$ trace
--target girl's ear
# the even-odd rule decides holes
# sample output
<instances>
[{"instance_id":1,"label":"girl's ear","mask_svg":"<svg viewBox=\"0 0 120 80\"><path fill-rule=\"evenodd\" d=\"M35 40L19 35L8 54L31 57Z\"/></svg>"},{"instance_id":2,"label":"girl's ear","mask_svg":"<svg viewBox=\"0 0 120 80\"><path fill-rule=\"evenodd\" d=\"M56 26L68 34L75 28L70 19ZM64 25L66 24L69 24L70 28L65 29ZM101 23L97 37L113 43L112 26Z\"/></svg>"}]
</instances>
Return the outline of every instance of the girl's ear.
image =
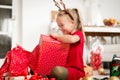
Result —
<instances>
[{"instance_id":1,"label":"girl's ear","mask_svg":"<svg viewBox=\"0 0 120 80\"><path fill-rule=\"evenodd\" d=\"M71 24L72 24L74 28L75 26L75 21L73 20L71 20Z\"/></svg>"}]
</instances>

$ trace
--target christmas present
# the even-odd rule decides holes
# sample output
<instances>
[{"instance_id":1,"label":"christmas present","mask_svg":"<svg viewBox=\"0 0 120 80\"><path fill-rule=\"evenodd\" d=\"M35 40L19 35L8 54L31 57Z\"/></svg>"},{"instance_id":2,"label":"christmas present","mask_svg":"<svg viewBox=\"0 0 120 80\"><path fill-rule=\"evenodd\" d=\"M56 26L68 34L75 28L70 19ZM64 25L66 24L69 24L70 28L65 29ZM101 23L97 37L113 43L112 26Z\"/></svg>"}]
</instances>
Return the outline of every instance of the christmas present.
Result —
<instances>
[{"instance_id":1,"label":"christmas present","mask_svg":"<svg viewBox=\"0 0 120 80\"><path fill-rule=\"evenodd\" d=\"M7 53L4 63L0 69L0 75L1 77L5 75L3 74L7 74L9 76L24 76L28 75L28 70L29 58L28 60L29 54L31 52L29 52L25 50L21 47L20 46L16 46L16 47L9 51Z\"/></svg>"},{"instance_id":2,"label":"christmas present","mask_svg":"<svg viewBox=\"0 0 120 80\"><path fill-rule=\"evenodd\" d=\"M34 74L35 71L36 73L37 63L38 65L38 60L40 53L40 44L38 44L33 50L29 56L29 66L31 70L30 70L32 75L33 74Z\"/></svg>"},{"instance_id":3,"label":"christmas present","mask_svg":"<svg viewBox=\"0 0 120 80\"><path fill-rule=\"evenodd\" d=\"M41 35L40 39L39 48L41 49L35 49L40 51L36 51L39 52L39 55L36 56L38 60L37 62L37 66L32 66L36 68L34 68L35 70L33 71L40 74L44 74L49 75L52 68L56 66L64 66L66 63L66 61L68 53L69 48L69 44L63 43L56 40L51 37L52 36ZM36 54L38 53L34 53L32 54ZM34 52L36 52L35 50Z\"/></svg>"},{"instance_id":4,"label":"christmas present","mask_svg":"<svg viewBox=\"0 0 120 80\"><path fill-rule=\"evenodd\" d=\"M115 54L113 57L113 58L110 65L110 76L116 76L120 78L120 57Z\"/></svg>"},{"instance_id":5,"label":"christmas present","mask_svg":"<svg viewBox=\"0 0 120 80\"><path fill-rule=\"evenodd\" d=\"M34 74L36 75L32 75L22 76L17 76L7 77L6 76L4 80L56 80L55 78L49 78L49 79L45 76L39 75Z\"/></svg>"},{"instance_id":6,"label":"christmas present","mask_svg":"<svg viewBox=\"0 0 120 80\"><path fill-rule=\"evenodd\" d=\"M13 76L9 77L11 76L5 77L5 79L3 80L29 80L30 76L31 75L27 76Z\"/></svg>"}]
</instances>

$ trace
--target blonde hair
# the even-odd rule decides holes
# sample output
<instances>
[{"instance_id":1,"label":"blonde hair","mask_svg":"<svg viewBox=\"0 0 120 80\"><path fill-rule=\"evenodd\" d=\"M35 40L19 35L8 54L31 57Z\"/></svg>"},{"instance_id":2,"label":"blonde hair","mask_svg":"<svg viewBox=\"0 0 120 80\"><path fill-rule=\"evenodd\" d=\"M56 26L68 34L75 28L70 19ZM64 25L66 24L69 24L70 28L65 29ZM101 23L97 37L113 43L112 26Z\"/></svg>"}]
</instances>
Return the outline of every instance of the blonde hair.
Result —
<instances>
[{"instance_id":1,"label":"blonde hair","mask_svg":"<svg viewBox=\"0 0 120 80\"><path fill-rule=\"evenodd\" d=\"M85 35L82 22L81 17L80 17L78 9L74 8L72 9L60 10L57 15L57 17L60 16L67 16L68 20L74 20L78 30L82 31L84 36L84 40L85 38L86 40Z\"/></svg>"}]
</instances>

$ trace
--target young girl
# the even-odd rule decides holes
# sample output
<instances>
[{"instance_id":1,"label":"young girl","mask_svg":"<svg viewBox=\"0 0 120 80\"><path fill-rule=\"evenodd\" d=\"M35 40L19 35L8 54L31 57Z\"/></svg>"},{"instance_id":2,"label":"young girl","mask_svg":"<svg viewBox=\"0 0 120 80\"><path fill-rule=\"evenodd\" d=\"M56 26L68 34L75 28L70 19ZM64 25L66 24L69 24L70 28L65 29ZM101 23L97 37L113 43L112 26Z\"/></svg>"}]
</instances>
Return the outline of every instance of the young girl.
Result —
<instances>
[{"instance_id":1,"label":"young girl","mask_svg":"<svg viewBox=\"0 0 120 80\"><path fill-rule=\"evenodd\" d=\"M58 80L78 80L83 77L85 76L84 68L83 57L84 40L85 37L84 36L83 28L82 23L80 18L79 13L77 9L68 9L64 10L60 10L58 14L57 15L56 21L59 27L59 28L63 33L63 35L59 35L55 33L51 33L51 36L56 39L62 42L66 43L70 43L70 47L67 60L66 65L65 67L59 66L54 67L51 72L51 76L56 78Z\"/></svg>"}]
</instances>

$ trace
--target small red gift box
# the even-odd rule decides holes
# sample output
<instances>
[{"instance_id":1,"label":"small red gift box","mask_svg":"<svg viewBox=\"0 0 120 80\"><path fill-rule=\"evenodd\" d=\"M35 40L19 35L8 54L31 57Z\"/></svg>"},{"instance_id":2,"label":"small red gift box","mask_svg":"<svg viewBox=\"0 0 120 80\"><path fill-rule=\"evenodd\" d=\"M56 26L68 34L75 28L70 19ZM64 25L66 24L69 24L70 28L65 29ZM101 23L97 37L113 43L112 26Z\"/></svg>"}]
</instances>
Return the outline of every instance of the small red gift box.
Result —
<instances>
[{"instance_id":1,"label":"small red gift box","mask_svg":"<svg viewBox=\"0 0 120 80\"><path fill-rule=\"evenodd\" d=\"M66 61L68 53L69 48L69 44L63 43L56 40L49 36L43 35L40 36L40 41L39 45L37 45L35 49L33 51L32 55L34 55L33 60L38 60L33 62L36 62L37 64L34 63L33 66L30 64L32 66L30 67L34 69L31 69L35 71L33 72L36 72L40 74L44 74L49 75L52 68L56 66L64 66L66 63ZM36 59L35 57L36 55Z\"/></svg>"},{"instance_id":2,"label":"small red gift box","mask_svg":"<svg viewBox=\"0 0 120 80\"><path fill-rule=\"evenodd\" d=\"M10 51L11 53L11 59L9 67L9 72L11 76L24 76L28 75L28 71L29 59L28 59L30 52L26 50L25 51L22 47L18 46L14 48Z\"/></svg>"},{"instance_id":3,"label":"small red gift box","mask_svg":"<svg viewBox=\"0 0 120 80\"><path fill-rule=\"evenodd\" d=\"M29 59L28 59L30 52L25 50L21 47L20 46L16 46L16 47L9 51L7 53L4 63L0 69L0 76L4 76L5 73L9 73L9 76L24 76L28 75L28 69Z\"/></svg>"}]
</instances>

